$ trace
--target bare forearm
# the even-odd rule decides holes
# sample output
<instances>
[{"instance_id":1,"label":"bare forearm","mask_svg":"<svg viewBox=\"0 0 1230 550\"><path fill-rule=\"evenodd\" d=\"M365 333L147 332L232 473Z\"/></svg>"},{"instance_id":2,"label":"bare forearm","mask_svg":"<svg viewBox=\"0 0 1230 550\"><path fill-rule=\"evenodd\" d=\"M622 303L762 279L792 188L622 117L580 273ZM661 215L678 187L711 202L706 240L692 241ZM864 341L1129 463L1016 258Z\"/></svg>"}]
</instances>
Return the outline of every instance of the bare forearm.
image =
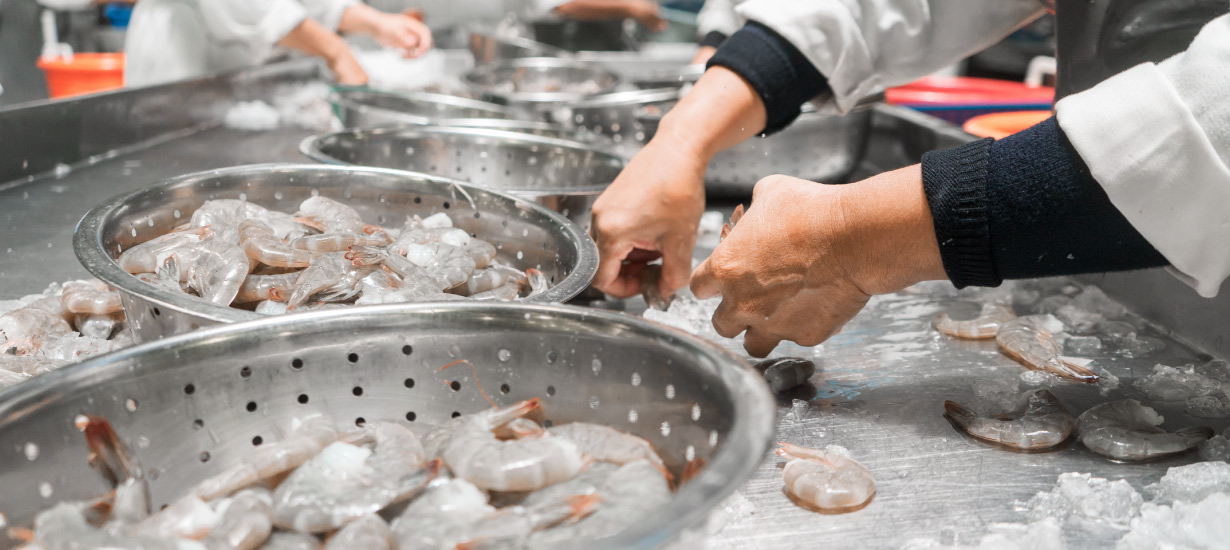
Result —
<instances>
[{"instance_id":1,"label":"bare forearm","mask_svg":"<svg viewBox=\"0 0 1230 550\"><path fill-rule=\"evenodd\" d=\"M678 146L687 147L707 162L717 152L734 146L753 136L765 127L766 115L764 104L753 88L737 74L723 67L718 66L708 69L693 88L662 120L654 141L662 140Z\"/></svg>"},{"instance_id":2,"label":"bare forearm","mask_svg":"<svg viewBox=\"0 0 1230 550\"><path fill-rule=\"evenodd\" d=\"M338 31L342 33L351 33L373 35L377 33L379 20L384 13L365 4L357 4L347 8L344 12L340 21Z\"/></svg>"},{"instance_id":3,"label":"bare forearm","mask_svg":"<svg viewBox=\"0 0 1230 550\"><path fill-rule=\"evenodd\" d=\"M348 53L350 48L341 37L314 20L306 19L279 41L280 45L298 50L310 55L323 58L327 60L333 60Z\"/></svg>"}]
</instances>

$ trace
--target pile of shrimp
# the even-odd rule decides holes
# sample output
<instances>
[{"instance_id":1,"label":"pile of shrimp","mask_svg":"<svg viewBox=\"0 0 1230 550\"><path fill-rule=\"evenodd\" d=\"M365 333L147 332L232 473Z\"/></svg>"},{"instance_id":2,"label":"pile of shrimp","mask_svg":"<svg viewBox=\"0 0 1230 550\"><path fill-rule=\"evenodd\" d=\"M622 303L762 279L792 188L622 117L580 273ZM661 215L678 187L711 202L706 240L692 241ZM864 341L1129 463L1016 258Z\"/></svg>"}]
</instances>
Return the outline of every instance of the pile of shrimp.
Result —
<instances>
[{"instance_id":1,"label":"pile of shrimp","mask_svg":"<svg viewBox=\"0 0 1230 550\"><path fill-rule=\"evenodd\" d=\"M51 370L129 345L133 341L125 326L119 294L99 280L82 280L51 285L46 292L9 303L16 307L0 313L0 389Z\"/></svg>"},{"instance_id":2,"label":"pile of shrimp","mask_svg":"<svg viewBox=\"0 0 1230 550\"><path fill-rule=\"evenodd\" d=\"M259 446L248 458L200 482L183 497L159 511L150 511L148 483L105 418L82 415L76 420L90 450L89 462L114 489L98 500L61 503L34 516L33 528L9 528L10 536L26 542L26 549L124 548L129 550L297 548L435 549L524 548L607 537L647 518L672 498L672 477L649 441L603 425L578 422L545 427L532 419L543 415L537 398L457 417L431 430L421 439L400 423L373 421L344 434L331 417L317 415L296 419L284 440Z\"/></svg>"},{"instance_id":3,"label":"pile of shrimp","mask_svg":"<svg viewBox=\"0 0 1230 550\"><path fill-rule=\"evenodd\" d=\"M160 288L191 294L215 304L274 314L348 305L458 300L513 300L545 291L551 284L536 268L523 271L496 260L496 247L456 227L446 213L409 217L400 230L365 223L355 209L320 195L303 201L296 214L273 211L245 201L228 199L206 201L185 225L121 252L116 261L124 270Z\"/></svg>"}]
</instances>

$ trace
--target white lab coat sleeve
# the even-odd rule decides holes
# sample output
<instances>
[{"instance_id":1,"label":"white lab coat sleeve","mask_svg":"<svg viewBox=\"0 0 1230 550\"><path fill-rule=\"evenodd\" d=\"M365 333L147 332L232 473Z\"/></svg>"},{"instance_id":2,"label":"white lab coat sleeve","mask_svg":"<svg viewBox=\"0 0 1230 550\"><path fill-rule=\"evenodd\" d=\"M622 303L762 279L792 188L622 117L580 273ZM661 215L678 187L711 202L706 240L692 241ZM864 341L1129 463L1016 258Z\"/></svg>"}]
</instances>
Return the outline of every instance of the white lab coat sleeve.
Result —
<instances>
[{"instance_id":1,"label":"white lab coat sleeve","mask_svg":"<svg viewBox=\"0 0 1230 550\"><path fill-rule=\"evenodd\" d=\"M742 26L743 22L736 10L737 0L705 0L704 4L697 17L698 34L701 38L711 32L720 32L728 36L734 33Z\"/></svg>"},{"instance_id":2,"label":"white lab coat sleeve","mask_svg":"<svg viewBox=\"0 0 1230 550\"><path fill-rule=\"evenodd\" d=\"M91 7L93 0L38 0L38 4L51 9L63 11L68 11L83 10Z\"/></svg>"},{"instance_id":3,"label":"white lab coat sleeve","mask_svg":"<svg viewBox=\"0 0 1230 550\"><path fill-rule=\"evenodd\" d=\"M1131 68L1082 93L1065 98L1056 105L1057 119L1062 129L1118 211L1171 263L1171 272L1206 297L1214 297L1230 271L1230 103L1224 99L1230 87L1230 16L1221 16L1206 25L1186 51L1158 64L1147 63Z\"/></svg>"},{"instance_id":4,"label":"white lab coat sleeve","mask_svg":"<svg viewBox=\"0 0 1230 550\"><path fill-rule=\"evenodd\" d=\"M255 48L273 46L302 22L307 16L307 12L303 4L295 0L201 0L199 4L203 24L212 39L221 43L239 42Z\"/></svg>"},{"instance_id":5,"label":"white lab coat sleeve","mask_svg":"<svg viewBox=\"0 0 1230 550\"><path fill-rule=\"evenodd\" d=\"M827 80L839 111L848 111L860 99L932 73L997 42L1018 28L1045 12L1039 0L748 0L736 8L741 16L771 28L799 50Z\"/></svg>"},{"instance_id":6,"label":"white lab coat sleeve","mask_svg":"<svg viewBox=\"0 0 1230 550\"><path fill-rule=\"evenodd\" d=\"M306 9L307 17L312 19L320 23L325 27L335 31L339 28L342 17L346 9L360 3L359 0L302 0L303 4Z\"/></svg>"},{"instance_id":7,"label":"white lab coat sleeve","mask_svg":"<svg viewBox=\"0 0 1230 550\"><path fill-rule=\"evenodd\" d=\"M567 4L570 0L522 0L515 3L515 8L513 9L522 20L529 21L551 18L553 16L552 12L561 5Z\"/></svg>"}]
</instances>

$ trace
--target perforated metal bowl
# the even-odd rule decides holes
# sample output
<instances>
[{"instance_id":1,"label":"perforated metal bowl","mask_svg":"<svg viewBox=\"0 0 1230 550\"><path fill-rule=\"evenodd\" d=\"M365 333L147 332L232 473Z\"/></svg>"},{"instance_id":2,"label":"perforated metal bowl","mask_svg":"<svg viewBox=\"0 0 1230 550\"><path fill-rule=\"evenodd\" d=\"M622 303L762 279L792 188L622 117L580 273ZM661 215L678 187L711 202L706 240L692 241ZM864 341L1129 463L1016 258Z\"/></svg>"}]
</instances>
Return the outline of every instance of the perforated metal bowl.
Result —
<instances>
[{"instance_id":1,"label":"perforated metal bowl","mask_svg":"<svg viewBox=\"0 0 1230 550\"><path fill-rule=\"evenodd\" d=\"M500 35L494 31L482 29L474 29L469 34L469 48L477 64L485 64L503 60L536 57L571 57L571 52L526 38Z\"/></svg>"},{"instance_id":2,"label":"perforated metal bowl","mask_svg":"<svg viewBox=\"0 0 1230 550\"><path fill-rule=\"evenodd\" d=\"M529 118L524 114L504 106L482 101L426 92L398 92L364 89L348 89L334 92L328 98L343 125L348 128L359 127L372 127L399 123L424 125L439 124L452 119L507 119L512 120Z\"/></svg>"},{"instance_id":3,"label":"perforated metal bowl","mask_svg":"<svg viewBox=\"0 0 1230 550\"><path fill-rule=\"evenodd\" d=\"M749 196L756 182L765 177L776 174L785 174L814 181L829 183L843 183L862 158L871 120L871 110L863 109L841 115L816 112L810 104L806 104L803 112L790 126L771 136L751 138L736 146L716 154L708 165L705 176L706 188L710 193L732 196ZM643 110L638 119L644 128L648 140L654 134L663 115L673 106L673 102L666 102Z\"/></svg>"},{"instance_id":4,"label":"perforated metal bowl","mask_svg":"<svg viewBox=\"0 0 1230 550\"><path fill-rule=\"evenodd\" d=\"M348 130L305 139L300 148L304 154L320 162L406 169L459 179L533 200L568 217L587 231L591 206L605 187L614 180L625 164L621 157L582 143L501 131L447 127L406 126L361 130Z\"/></svg>"},{"instance_id":5,"label":"perforated metal bowl","mask_svg":"<svg viewBox=\"0 0 1230 550\"><path fill-rule=\"evenodd\" d=\"M647 140L649 135L639 118L645 106L677 100L681 95L678 87L648 90L638 90L603 94L560 105L550 111L551 119L561 125L572 128L584 136L601 136L610 140L610 148L625 158L630 158L636 154Z\"/></svg>"},{"instance_id":6,"label":"perforated metal bowl","mask_svg":"<svg viewBox=\"0 0 1230 550\"><path fill-rule=\"evenodd\" d=\"M367 220L380 224L400 225L408 215L448 212L457 226L496 245L498 259L522 269L536 267L555 283L550 290L527 299L533 302L564 302L587 288L597 269L597 248L582 230L562 216L530 201L444 178L407 172L370 168L288 164L267 164L236 167L186 175L113 198L89 211L78 225L73 242L78 259L89 272L119 290L128 322L138 340L148 341L217 324L249 320L262 317L254 312L216 305L191 296L162 289L129 275L113 261L121 251L162 234L189 220L196 209L209 199L244 199L271 209L294 213L302 201L315 194L339 200L355 208Z\"/></svg>"},{"instance_id":7,"label":"perforated metal bowl","mask_svg":"<svg viewBox=\"0 0 1230 550\"><path fill-rule=\"evenodd\" d=\"M150 479L151 505L171 503L199 481L249 457L255 446L280 440L294 417L325 411L344 429L372 420L396 421L420 433L458 414L488 408L468 368L436 369L462 357L475 363L482 388L501 405L539 396L550 422L588 421L606 424L646 438L659 449L668 467L678 475L689 458L708 462L701 474L676 492L673 500L632 528L612 538L586 544L587 550L659 547L703 521L714 506L744 482L763 460L774 431L774 401L762 378L742 360L697 337L632 316L558 305L446 303L400 305L304 313L212 328L132 348L61 369L0 392L0 481L5 497L0 505L10 525L29 526L34 513L58 502L98 497L110 488L86 462L87 448L73 421L80 413L107 417Z\"/></svg>"},{"instance_id":8,"label":"perforated metal bowl","mask_svg":"<svg viewBox=\"0 0 1230 550\"><path fill-rule=\"evenodd\" d=\"M576 102L588 96L613 91L620 82L619 76L597 64L566 58L545 57L502 60L478 66L464 76L464 82L475 92L485 99L500 104L522 109L539 110L552 107L561 102ZM590 93L560 90L561 86L576 85L593 81L594 85Z\"/></svg>"}]
</instances>

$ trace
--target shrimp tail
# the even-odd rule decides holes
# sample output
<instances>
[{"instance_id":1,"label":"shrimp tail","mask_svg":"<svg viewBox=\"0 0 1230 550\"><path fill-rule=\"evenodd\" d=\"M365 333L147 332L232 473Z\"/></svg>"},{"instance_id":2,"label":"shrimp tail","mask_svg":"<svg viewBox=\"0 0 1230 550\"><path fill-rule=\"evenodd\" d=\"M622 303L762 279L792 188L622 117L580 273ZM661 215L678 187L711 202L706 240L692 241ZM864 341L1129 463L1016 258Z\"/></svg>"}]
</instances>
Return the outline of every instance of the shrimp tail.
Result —
<instances>
[{"instance_id":1,"label":"shrimp tail","mask_svg":"<svg viewBox=\"0 0 1230 550\"><path fill-rule=\"evenodd\" d=\"M351 261L353 265L358 266L376 265L383 262L384 254L384 250L376 246L362 245L354 245L349 248L349 252L345 253L345 258Z\"/></svg>"},{"instance_id":2,"label":"shrimp tail","mask_svg":"<svg viewBox=\"0 0 1230 550\"><path fill-rule=\"evenodd\" d=\"M1056 373L1060 376L1066 378L1086 383L1094 384L1098 382L1100 378L1097 374L1082 366L1061 359L1058 361L1062 364L1063 368Z\"/></svg>"},{"instance_id":3,"label":"shrimp tail","mask_svg":"<svg viewBox=\"0 0 1230 550\"><path fill-rule=\"evenodd\" d=\"M86 416L78 427L82 429L90 450L89 463L105 477L111 485L116 486L121 482L131 477L132 468L124 446L109 421L104 418L95 416Z\"/></svg>"},{"instance_id":4,"label":"shrimp tail","mask_svg":"<svg viewBox=\"0 0 1230 550\"><path fill-rule=\"evenodd\" d=\"M1212 428L1204 426L1196 426L1177 430L1172 433L1180 436L1185 441L1190 441L1195 442L1207 440L1213 437L1214 433Z\"/></svg>"},{"instance_id":5,"label":"shrimp tail","mask_svg":"<svg viewBox=\"0 0 1230 550\"><path fill-rule=\"evenodd\" d=\"M946 400L944 403L945 415L964 429L968 426L975 420L976 416L974 412L966 407L955 402Z\"/></svg>"},{"instance_id":6,"label":"shrimp tail","mask_svg":"<svg viewBox=\"0 0 1230 550\"><path fill-rule=\"evenodd\" d=\"M696 478L704 470L707 465L706 459L698 457L687 462L684 467L679 479L679 485L682 485Z\"/></svg>"}]
</instances>

